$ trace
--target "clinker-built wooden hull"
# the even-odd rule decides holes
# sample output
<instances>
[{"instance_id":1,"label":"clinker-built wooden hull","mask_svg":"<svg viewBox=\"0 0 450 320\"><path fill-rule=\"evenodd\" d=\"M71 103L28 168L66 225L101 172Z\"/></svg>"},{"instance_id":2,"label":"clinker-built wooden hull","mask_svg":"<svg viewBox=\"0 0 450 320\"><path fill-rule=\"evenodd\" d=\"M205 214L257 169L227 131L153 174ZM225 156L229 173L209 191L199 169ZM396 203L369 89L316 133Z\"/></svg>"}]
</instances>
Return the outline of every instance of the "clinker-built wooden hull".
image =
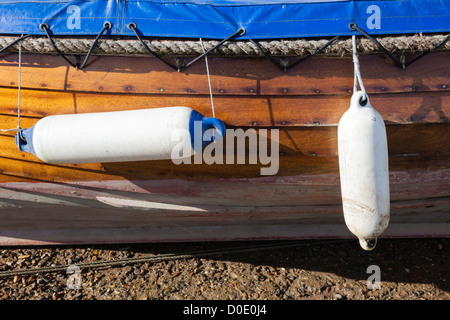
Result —
<instances>
[{"instance_id":1,"label":"clinker-built wooden hull","mask_svg":"<svg viewBox=\"0 0 450 320\"><path fill-rule=\"evenodd\" d=\"M136 162L59 165L45 163L30 154L19 151L14 141L14 132L0 132L0 245L61 244L262 239L285 239L353 237L344 224L340 189L337 145L337 126L340 118L349 107L353 84L353 65L351 57L315 56L284 73L264 57L208 57L216 116L229 128L255 129L258 134L267 134L262 129L279 129L279 166L275 175L261 175L260 169L269 166L260 162L239 164L197 163L176 165L170 160ZM450 51L433 52L404 69L397 68L382 55L364 55L360 57L361 72L372 105L385 120L388 138L391 200L391 220L384 237L450 236L450 218ZM124 56L92 56L88 68L80 70L70 67L57 55L22 54L21 81L21 128L29 128L42 118L50 115L182 106L190 107L207 116L212 116L208 82L204 61L195 64L185 71L177 73L152 57ZM17 127L18 54L8 53L0 57L0 121L2 130Z\"/></svg>"}]
</instances>

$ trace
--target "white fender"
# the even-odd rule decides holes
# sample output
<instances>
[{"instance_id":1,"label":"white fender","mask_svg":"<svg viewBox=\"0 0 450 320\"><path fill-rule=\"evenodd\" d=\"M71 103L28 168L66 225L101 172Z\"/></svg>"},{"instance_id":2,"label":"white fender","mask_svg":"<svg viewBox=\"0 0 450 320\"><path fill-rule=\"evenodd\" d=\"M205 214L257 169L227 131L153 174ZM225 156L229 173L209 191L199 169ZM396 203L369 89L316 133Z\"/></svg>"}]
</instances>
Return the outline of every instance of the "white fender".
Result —
<instances>
[{"instance_id":1,"label":"white fender","mask_svg":"<svg viewBox=\"0 0 450 320\"><path fill-rule=\"evenodd\" d=\"M225 135L225 127L219 119L205 117L196 111L186 107L159 108L136 110L48 116L40 120L32 127L19 132L16 136L16 143L21 151L30 152L44 162L60 164L136 161L168 159L189 157L199 151L207 144L203 139L203 132L214 127L219 133L213 137L219 139ZM199 134L200 143L194 143L194 132ZM175 149L182 152L174 153Z\"/></svg>"},{"instance_id":2,"label":"white fender","mask_svg":"<svg viewBox=\"0 0 450 320\"><path fill-rule=\"evenodd\" d=\"M385 124L379 113L371 106L367 95L359 91L353 94L350 107L341 118L338 127L338 150L342 200L345 223L351 232L358 237L361 247L366 250L372 250L376 244L376 240L384 231L389 224L390 210L389 175L388 162L388 150Z\"/></svg>"}]
</instances>

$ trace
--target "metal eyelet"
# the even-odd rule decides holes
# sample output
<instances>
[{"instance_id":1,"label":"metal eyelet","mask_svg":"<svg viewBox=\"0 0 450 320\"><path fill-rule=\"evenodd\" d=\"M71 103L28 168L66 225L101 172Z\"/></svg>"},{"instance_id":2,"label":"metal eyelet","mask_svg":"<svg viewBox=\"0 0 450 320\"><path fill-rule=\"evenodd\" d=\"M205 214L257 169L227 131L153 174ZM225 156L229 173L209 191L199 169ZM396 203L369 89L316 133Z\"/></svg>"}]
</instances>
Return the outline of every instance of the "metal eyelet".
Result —
<instances>
[{"instance_id":1,"label":"metal eyelet","mask_svg":"<svg viewBox=\"0 0 450 320\"><path fill-rule=\"evenodd\" d=\"M46 32L44 31L49 29L49 25L46 23L41 23L39 26L39 28L40 30Z\"/></svg>"},{"instance_id":2,"label":"metal eyelet","mask_svg":"<svg viewBox=\"0 0 450 320\"><path fill-rule=\"evenodd\" d=\"M127 26L128 29L132 31L136 29L137 27L136 23L132 22L130 22Z\"/></svg>"}]
</instances>

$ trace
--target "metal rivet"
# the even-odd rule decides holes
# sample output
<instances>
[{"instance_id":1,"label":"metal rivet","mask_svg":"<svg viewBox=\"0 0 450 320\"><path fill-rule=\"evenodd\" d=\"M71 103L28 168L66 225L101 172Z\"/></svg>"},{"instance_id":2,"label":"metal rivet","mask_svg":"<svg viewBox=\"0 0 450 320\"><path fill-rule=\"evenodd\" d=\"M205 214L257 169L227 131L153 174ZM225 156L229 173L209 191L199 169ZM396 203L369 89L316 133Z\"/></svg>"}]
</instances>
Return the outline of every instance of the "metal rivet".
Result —
<instances>
[{"instance_id":1,"label":"metal rivet","mask_svg":"<svg viewBox=\"0 0 450 320\"><path fill-rule=\"evenodd\" d=\"M162 88L159 89L160 92L164 92L164 89Z\"/></svg>"}]
</instances>

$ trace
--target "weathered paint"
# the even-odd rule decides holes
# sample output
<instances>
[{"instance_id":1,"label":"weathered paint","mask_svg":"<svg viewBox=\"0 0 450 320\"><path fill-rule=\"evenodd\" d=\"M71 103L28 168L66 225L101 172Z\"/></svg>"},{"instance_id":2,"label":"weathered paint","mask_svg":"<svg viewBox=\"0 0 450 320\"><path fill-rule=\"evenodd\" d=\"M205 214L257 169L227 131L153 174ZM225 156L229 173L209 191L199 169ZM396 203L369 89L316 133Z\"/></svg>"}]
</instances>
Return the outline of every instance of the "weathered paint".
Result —
<instances>
[{"instance_id":1,"label":"weathered paint","mask_svg":"<svg viewBox=\"0 0 450 320\"><path fill-rule=\"evenodd\" d=\"M353 237L344 224L338 175L321 175L281 177L267 177L247 179L210 179L202 181L189 181L177 179L164 179L139 181L119 180L63 183L31 182L0 183L0 245L42 244L59 243L98 243L192 241L320 238ZM393 196L391 207L391 222L382 237L450 236L450 195L450 170L432 171L425 170L411 172L391 172L391 184Z\"/></svg>"}]
</instances>

